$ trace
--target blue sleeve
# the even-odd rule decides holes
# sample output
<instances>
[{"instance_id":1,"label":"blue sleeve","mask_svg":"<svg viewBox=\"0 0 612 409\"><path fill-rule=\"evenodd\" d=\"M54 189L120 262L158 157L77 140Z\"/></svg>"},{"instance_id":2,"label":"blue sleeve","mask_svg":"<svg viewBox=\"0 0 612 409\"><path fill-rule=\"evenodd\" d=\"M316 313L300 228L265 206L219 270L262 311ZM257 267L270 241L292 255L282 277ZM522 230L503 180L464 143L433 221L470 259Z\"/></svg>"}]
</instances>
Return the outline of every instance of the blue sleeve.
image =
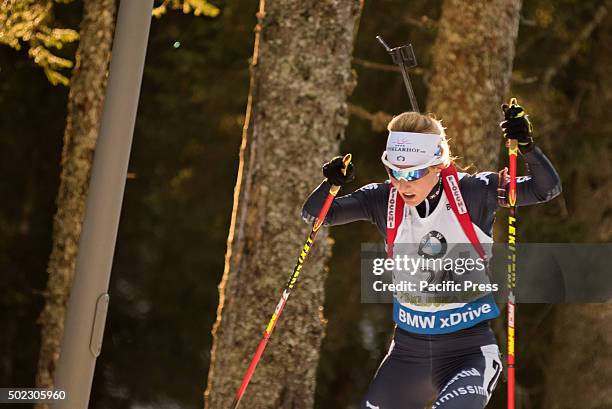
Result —
<instances>
[{"instance_id":1,"label":"blue sleeve","mask_svg":"<svg viewBox=\"0 0 612 409\"><path fill-rule=\"evenodd\" d=\"M536 145L532 150L522 155L523 159L526 163L528 175L526 176L517 177L517 205L522 206L546 202L551 200L560 194L562 189L560 177L550 161ZM508 186L503 186L507 190Z\"/></svg>"},{"instance_id":2,"label":"blue sleeve","mask_svg":"<svg viewBox=\"0 0 612 409\"><path fill-rule=\"evenodd\" d=\"M561 194L561 182L558 174L549 160L538 147L534 146L529 152L525 152L522 157L526 164L528 175L517 177L517 206L523 206L546 202ZM460 182L462 194L468 208L472 221L484 232L490 235L496 211L498 206L498 193L499 175L495 172L482 172L476 174L463 177ZM506 192L507 197L508 184L504 184L503 188Z\"/></svg>"},{"instance_id":3,"label":"blue sleeve","mask_svg":"<svg viewBox=\"0 0 612 409\"><path fill-rule=\"evenodd\" d=\"M368 221L378 226L380 230L385 223L384 219L389 189L388 183L372 183L361 188L351 193L341 196L335 197L325 219L324 225L329 226L340 225L360 220ZM302 217L307 223L312 224L318 215L329 192L331 186L328 181L324 181L310 194L303 206L302 211Z\"/></svg>"}]
</instances>

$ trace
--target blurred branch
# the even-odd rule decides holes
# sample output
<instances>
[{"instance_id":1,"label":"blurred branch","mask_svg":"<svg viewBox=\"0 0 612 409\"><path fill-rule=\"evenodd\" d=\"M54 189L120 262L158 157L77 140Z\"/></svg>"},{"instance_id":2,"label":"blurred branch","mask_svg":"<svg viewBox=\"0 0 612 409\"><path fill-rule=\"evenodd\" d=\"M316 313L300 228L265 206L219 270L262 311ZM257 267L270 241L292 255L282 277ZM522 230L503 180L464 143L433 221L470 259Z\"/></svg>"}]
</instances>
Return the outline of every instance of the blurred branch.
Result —
<instances>
[{"instance_id":1,"label":"blurred branch","mask_svg":"<svg viewBox=\"0 0 612 409\"><path fill-rule=\"evenodd\" d=\"M353 63L368 69L390 72L401 72L399 66L388 64L383 64L357 58L353 58ZM429 71L421 67L410 68L409 74L420 75L425 75Z\"/></svg>"},{"instance_id":2,"label":"blurred branch","mask_svg":"<svg viewBox=\"0 0 612 409\"><path fill-rule=\"evenodd\" d=\"M545 30L541 30L525 39L521 43L517 43L516 48L516 56L520 56L526 52L538 41L550 35L549 31Z\"/></svg>"},{"instance_id":3,"label":"blurred branch","mask_svg":"<svg viewBox=\"0 0 612 409\"><path fill-rule=\"evenodd\" d=\"M578 123L580 119L579 116L581 106L584 99L588 91L590 91L590 87L583 83L579 87L576 97L573 99L572 108L569 117L570 125L574 125Z\"/></svg>"},{"instance_id":4,"label":"blurred branch","mask_svg":"<svg viewBox=\"0 0 612 409\"><path fill-rule=\"evenodd\" d=\"M196 17L201 15L209 17L217 17L221 10L206 0L164 0L161 5L153 9L152 15L157 18L159 18L165 14L168 10L168 8L175 10L182 10L184 14L193 13Z\"/></svg>"},{"instance_id":5,"label":"blurred branch","mask_svg":"<svg viewBox=\"0 0 612 409\"><path fill-rule=\"evenodd\" d=\"M539 77L535 76L528 77L524 77L521 75L515 72L512 73L511 81L513 85L521 85L530 84L534 83L538 81Z\"/></svg>"},{"instance_id":6,"label":"blurred branch","mask_svg":"<svg viewBox=\"0 0 612 409\"><path fill-rule=\"evenodd\" d=\"M159 6L154 8L152 12L152 15L157 18L159 18L167 12L167 8L170 2L170 0L164 0L162 4Z\"/></svg>"},{"instance_id":7,"label":"blurred branch","mask_svg":"<svg viewBox=\"0 0 612 409\"><path fill-rule=\"evenodd\" d=\"M520 24L526 26L531 27L535 27L537 26L537 22L536 21L527 19L525 16L521 15L520 18Z\"/></svg>"},{"instance_id":8,"label":"blurred branch","mask_svg":"<svg viewBox=\"0 0 612 409\"><path fill-rule=\"evenodd\" d=\"M398 66L373 62L357 58L353 58L353 63L362 67L375 70L391 72L401 72Z\"/></svg>"},{"instance_id":9,"label":"blurred branch","mask_svg":"<svg viewBox=\"0 0 612 409\"><path fill-rule=\"evenodd\" d=\"M431 31L436 31L438 27L438 22L432 19L425 15L424 15L417 19L413 18L409 16L405 16L403 20L406 23L424 30Z\"/></svg>"},{"instance_id":10,"label":"blurred branch","mask_svg":"<svg viewBox=\"0 0 612 409\"><path fill-rule=\"evenodd\" d=\"M22 48L22 42L28 44L28 54L44 71L49 81L54 85L60 84L69 85L69 78L63 74L62 70L72 68L73 61L54 55L49 49L61 49L65 44L77 41L80 33L72 29L51 27L53 6L53 0L5 0L0 3L0 42L18 50Z\"/></svg>"},{"instance_id":11,"label":"blurred branch","mask_svg":"<svg viewBox=\"0 0 612 409\"><path fill-rule=\"evenodd\" d=\"M548 37L554 37L553 30L549 27L542 27L536 23L532 27L536 27L540 30L522 40L521 43L517 43L516 50L516 56L519 56L525 53L535 44L539 41ZM576 14L579 13L585 12L593 6L588 2L584 2L580 5L585 9L581 8L574 13L568 13L564 15L555 16L555 26L562 27L567 25L569 21L575 19ZM521 24L528 26L532 26L529 22L533 22L534 21L521 16Z\"/></svg>"},{"instance_id":12,"label":"blurred branch","mask_svg":"<svg viewBox=\"0 0 612 409\"><path fill-rule=\"evenodd\" d=\"M385 130L388 123L392 118L392 115L389 114L382 111L379 111L375 113L371 113L364 108L360 106L348 103L349 113L359 118L370 122L371 129L376 132L380 132Z\"/></svg>"},{"instance_id":13,"label":"blurred branch","mask_svg":"<svg viewBox=\"0 0 612 409\"><path fill-rule=\"evenodd\" d=\"M610 0L606 0L596 11L591 21L585 25L583 29L570 46L561 56L558 60L556 64L548 68L543 75L542 88L545 92L549 88L550 84L559 71L565 67L579 52L583 44L590 36L597 27L603 20L607 14L611 2Z\"/></svg>"}]
</instances>

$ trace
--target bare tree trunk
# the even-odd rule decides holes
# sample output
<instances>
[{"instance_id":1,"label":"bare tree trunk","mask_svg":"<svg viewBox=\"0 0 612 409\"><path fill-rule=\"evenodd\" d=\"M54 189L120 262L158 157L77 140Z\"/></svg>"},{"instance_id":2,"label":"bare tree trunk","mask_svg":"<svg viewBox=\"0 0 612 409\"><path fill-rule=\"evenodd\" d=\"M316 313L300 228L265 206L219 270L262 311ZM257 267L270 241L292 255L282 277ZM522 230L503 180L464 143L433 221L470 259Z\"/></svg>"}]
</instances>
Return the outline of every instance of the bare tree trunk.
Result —
<instances>
[{"instance_id":1,"label":"bare tree trunk","mask_svg":"<svg viewBox=\"0 0 612 409\"><path fill-rule=\"evenodd\" d=\"M309 230L300 218L300 208L307 195L322 179L320 169L321 163L337 153L348 118L346 99L355 85L350 66L356 28L362 5L362 0L333 0L322 2L314 0L261 0L251 70L251 85L243 136L224 275L221 283L217 321L213 330L213 343L205 402L206 409L229 408L234 396ZM320 234L302 271L297 286L286 307L241 404L242 408L311 408L314 400L315 375L324 328L322 309L324 299L325 265L332 249L325 229Z\"/></svg>"},{"instance_id":2,"label":"bare tree trunk","mask_svg":"<svg viewBox=\"0 0 612 409\"><path fill-rule=\"evenodd\" d=\"M498 126L502 118L500 106L507 96L511 79L516 40L518 35L521 0L479 0L473 1L443 0L442 13L438 26L438 34L433 50L433 63L427 105L428 110L435 113L447 129L447 135L451 140L452 154L459 156L459 162L464 165L474 165L480 170L494 170L498 168L498 156L502 138ZM500 349L505 350L506 335L504 313L491 324L501 343ZM496 228L493 236L498 237L501 232Z\"/></svg>"},{"instance_id":3,"label":"bare tree trunk","mask_svg":"<svg viewBox=\"0 0 612 409\"><path fill-rule=\"evenodd\" d=\"M609 304L570 304L558 306L556 310L554 340L550 348L552 359L547 370L546 395L543 407L553 409L579 408L588 409L602 409L612 407L612 392L610 388L610 380L612 375L612 309Z\"/></svg>"},{"instance_id":4,"label":"bare tree trunk","mask_svg":"<svg viewBox=\"0 0 612 409\"><path fill-rule=\"evenodd\" d=\"M93 156L97 139L103 103L115 21L115 0L84 0L84 16L81 24L79 44L76 56L76 65L72 76L62 157L62 169L53 228L53 244L47 270L49 275L45 296L46 302L38 321L41 325L41 344L36 383L37 387L52 388L55 369L60 351L60 345L63 335L66 306L72 282ZM37 408L46 408L46 405L38 405Z\"/></svg>"},{"instance_id":5,"label":"bare tree trunk","mask_svg":"<svg viewBox=\"0 0 612 409\"><path fill-rule=\"evenodd\" d=\"M510 82L521 7L521 0L480 0L474 1L444 0L438 35L434 48L433 63L433 71L428 99L428 109L438 115L448 129L448 135L452 140L452 145L465 165L474 164L482 168L491 169L496 167L500 144L498 125L501 119L500 106L507 94Z\"/></svg>"}]
</instances>

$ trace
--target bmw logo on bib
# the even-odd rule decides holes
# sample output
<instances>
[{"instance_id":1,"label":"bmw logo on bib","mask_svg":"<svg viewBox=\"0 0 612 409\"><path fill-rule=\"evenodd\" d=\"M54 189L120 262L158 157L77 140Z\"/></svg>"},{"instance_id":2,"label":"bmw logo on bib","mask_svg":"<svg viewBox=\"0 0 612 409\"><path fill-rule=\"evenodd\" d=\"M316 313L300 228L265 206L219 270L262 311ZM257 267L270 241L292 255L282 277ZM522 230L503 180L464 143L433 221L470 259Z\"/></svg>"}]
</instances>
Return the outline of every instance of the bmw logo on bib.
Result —
<instances>
[{"instance_id":1,"label":"bmw logo on bib","mask_svg":"<svg viewBox=\"0 0 612 409\"><path fill-rule=\"evenodd\" d=\"M418 254L423 257L428 258L441 258L446 253L447 249L447 243L446 239L440 232L436 231L429 231L421 240L419 246Z\"/></svg>"}]
</instances>

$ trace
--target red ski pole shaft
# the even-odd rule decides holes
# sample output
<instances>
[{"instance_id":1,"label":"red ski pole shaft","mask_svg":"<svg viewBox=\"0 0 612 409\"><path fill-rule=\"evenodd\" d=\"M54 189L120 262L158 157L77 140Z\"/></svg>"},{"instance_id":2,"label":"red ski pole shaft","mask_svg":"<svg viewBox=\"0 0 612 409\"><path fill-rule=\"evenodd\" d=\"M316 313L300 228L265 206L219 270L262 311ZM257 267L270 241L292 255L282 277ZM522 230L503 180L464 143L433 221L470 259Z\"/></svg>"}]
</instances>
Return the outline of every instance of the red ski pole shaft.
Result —
<instances>
[{"instance_id":1,"label":"red ski pole shaft","mask_svg":"<svg viewBox=\"0 0 612 409\"><path fill-rule=\"evenodd\" d=\"M515 297L513 292L516 284L516 200L517 196L516 191L516 172L518 149L518 141L511 138L508 142L510 183L508 196L509 206L508 229L508 242L509 246L508 261L508 285L507 318L508 322L507 333L508 392L507 403L508 409L515 409L515 403L515 314L516 310ZM517 104L516 98L510 99L510 107ZM519 116L525 115L522 111Z\"/></svg>"},{"instance_id":2,"label":"red ski pole shaft","mask_svg":"<svg viewBox=\"0 0 612 409\"><path fill-rule=\"evenodd\" d=\"M231 409L237 408L244 394L267 344L267 343L294 286L295 285L304 262L312 246L318 232L323 223L331 205L341 186L332 185L328 195L308 237L305 243L294 267L291 275L284 289L281 297L264 332L263 336L250 363L232 404ZM346 154L343 159L344 167L343 171L345 174L352 157L351 154Z\"/></svg>"}]
</instances>

